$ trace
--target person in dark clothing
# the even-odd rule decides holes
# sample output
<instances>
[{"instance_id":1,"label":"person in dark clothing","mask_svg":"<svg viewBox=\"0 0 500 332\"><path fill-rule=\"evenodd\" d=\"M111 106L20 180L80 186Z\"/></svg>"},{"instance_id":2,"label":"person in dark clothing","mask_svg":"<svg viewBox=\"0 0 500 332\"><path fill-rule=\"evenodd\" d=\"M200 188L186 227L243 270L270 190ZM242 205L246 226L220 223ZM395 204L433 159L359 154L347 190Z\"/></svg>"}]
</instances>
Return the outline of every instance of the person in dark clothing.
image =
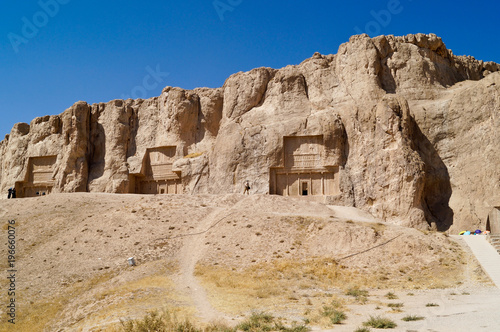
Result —
<instances>
[{"instance_id":1,"label":"person in dark clothing","mask_svg":"<svg viewBox=\"0 0 500 332\"><path fill-rule=\"evenodd\" d=\"M11 199L12 195L13 188L9 188L8 191L8 199Z\"/></svg>"},{"instance_id":2,"label":"person in dark clothing","mask_svg":"<svg viewBox=\"0 0 500 332\"><path fill-rule=\"evenodd\" d=\"M248 179L244 185L244 190L243 194L245 194L245 192L248 196L249 195L250 185Z\"/></svg>"},{"instance_id":3,"label":"person in dark clothing","mask_svg":"<svg viewBox=\"0 0 500 332\"><path fill-rule=\"evenodd\" d=\"M16 190L14 187L12 190L11 198L15 199L16 197Z\"/></svg>"}]
</instances>

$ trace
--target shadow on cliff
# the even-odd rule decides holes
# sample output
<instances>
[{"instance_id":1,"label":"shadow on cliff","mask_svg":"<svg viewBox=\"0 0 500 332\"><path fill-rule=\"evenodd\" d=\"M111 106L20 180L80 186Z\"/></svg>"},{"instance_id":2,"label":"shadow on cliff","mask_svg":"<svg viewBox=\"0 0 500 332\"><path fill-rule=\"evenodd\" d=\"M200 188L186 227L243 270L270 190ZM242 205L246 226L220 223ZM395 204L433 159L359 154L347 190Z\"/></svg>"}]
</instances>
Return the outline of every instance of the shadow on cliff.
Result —
<instances>
[{"instance_id":1,"label":"shadow on cliff","mask_svg":"<svg viewBox=\"0 0 500 332\"><path fill-rule=\"evenodd\" d=\"M449 206L449 202L452 192L449 173L447 168L433 145L421 131L414 120L414 136L413 140L417 151L425 164L425 179L423 197L424 209L425 217L429 224L435 223L438 231L445 231L449 229L453 223L453 211Z\"/></svg>"},{"instance_id":2,"label":"shadow on cliff","mask_svg":"<svg viewBox=\"0 0 500 332\"><path fill-rule=\"evenodd\" d=\"M129 119L129 129L130 131L127 142L127 153L126 157L128 158L135 155L137 151L137 137L139 126L139 122L138 111L133 108L131 110L131 116Z\"/></svg>"},{"instance_id":3,"label":"shadow on cliff","mask_svg":"<svg viewBox=\"0 0 500 332\"><path fill-rule=\"evenodd\" d=\"M196 130L194 139L194 143L197 144L201 142L205 137L205 135L207 128L205 128L205 124L207 123L207 120L205 116L201 110L201 106L199 102L198 103L198 117Z\"/></svg>"},{"instance_id":4,"label":"shadow on cliff","mask_svg":"<svg viewBox=\"0 0 500 332\"><path fill-rule=\"evenodd\" d=\"M106 137L104 128L101 123L95 122L95 128L93 123L91 130L91 139L89 161L89 174L88 183L90 183L94 180L99 178L104 175L105 165L106 141Z\"/></svg>"},{"instance_id":5,"label":"shadow on cliff","mask_svg":"<svg viewBox=\"0 0 500 332\"><path fill-rule=\"evenodd\" d=\"M391 94L396 93L397 84L394 78L390 68L387 65L387 60L391 57L393 53L392 53L383 59L381 59L381 69L378 75L380 87L388 93Z\"/></svg>"}]
</instances>

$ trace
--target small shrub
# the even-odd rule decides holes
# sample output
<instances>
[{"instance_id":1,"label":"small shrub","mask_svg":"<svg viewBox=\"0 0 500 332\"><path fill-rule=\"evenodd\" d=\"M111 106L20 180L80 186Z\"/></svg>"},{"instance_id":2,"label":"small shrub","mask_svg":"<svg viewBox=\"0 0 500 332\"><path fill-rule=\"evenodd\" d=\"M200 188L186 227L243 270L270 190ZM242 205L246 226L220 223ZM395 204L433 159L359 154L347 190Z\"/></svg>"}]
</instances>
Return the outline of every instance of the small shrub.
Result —
<instances>
[{"instance_id":1,"label":"small shrub","mask_svg":"<svg viewBox=\"0 0 500 332\"><path fill-rule=\"evenodd\" d=\"M321 311L321 315L325 317L331 317L337 310L337 309L341 308L341 305L335 301L332 301L332 304L329 306L323 306L323 310Z\"/></svg>"},{"instance_id":2,"label":"small shrub","mask_svg":"<svg viewBox=\"0 0 500 332\"><path fill-rule=\"evenodd\" d=\"M385 297L392 300L393 299L398 299L398 296L392 292L387 292L389 293L385 294Z\"/></svg>"},{"instance_id":3,"label":"small shrub","mask_svg":"<svg viewBox=\"0 0 500 332\"><path fill-rule=\"evenodd\" d=\"M261 312L257 312L259 313L254 313L245 321L239 324L236 328L237 329L230 331L233 332L236 330L246 331L250 332L265 331L272 331L295 332L306 332L310 329L304 325L293 325L290 327L284 326L280 321L276 321L272 315Z\"/></svg>"},{"instance_id":4,"label":"small shrub","mask_svg":"<svg viewBox=\"0 0 500 332\"><path fill-rule=\"evenodd\" d=\"M271 329L269 325L275 319L272 315L261 312L257 312L259 313L254 313L246 320L239 324L236 328L243 331L258 331L256 330L268 331Z\"/></svg>"},{"instance_id":5,"label":"small shrub","mask_svg":"<svg viewBox=\"0 0 500 332\"><path fill-rule=\"evenodd\" d=\"M311 330L305 325L294 325L291 327L286 327L280 331L287 332L308 332Z\"/></svg>"},{"instance_id":6,"label":"small shrub","mask_svg":"<svg viewBox=\"0 0 500 332\"><path fill-rule=\"evenodd\" d=\"M357 328L354 332L370 332L371 330L369 328L365 327L361 327Z\"/></svg>"},{"instance_id":7,"label":"small shrub","mask_svg":"<svg viewBox=\"0 0 500 332\"><path fill-rule=\"evenodd\" d=\"M428 303L427 302L426 307L438 307L439 305L440 304L432 303Z\"/></svg>"},{"instance_id":8,"label":"small shrub","mask_svg":"<svg viewBox=\"0 0 500 332\"><path fill-rule=\"evenodd\" d=\"M161 313L154 311L148 313L143 319L123 321L121 319L122 331L125 332L134 332L157 331L173 331L171 330L187 332L200 332L201 330L193 325L189 320L179 321L175 315L166 310ZM224 329L220 329L217 331L233 331L228 327L224 327Z\"/></svg>"},{"instance_id":9,"label":"small shrub","mask_svg":"<svg viewBox=\"0 0 500 332\"><path fill-rule=\"evenodd\" d=\"M137 320L121 321L122 327L124 332L130 332L146 330L150 329L151 330L157 330L165 328L167 324L162 318L157 311L153 311L148 313L142 320Z\"/></svg>"},{"instance_id":10,"label":"small shrub","mask_svg":"<svg viewBox=\"0 0 500 332\"><path fill-rule=\"evenodd\" d=\"M343 321L347 319L347 316L343 310L343 303L337 300L332 300L330 304L322 306L316 313L310 316L310 320L315 324L321 325L326 327L327 326L338 324L342 324ZM311 311L308 311L308 314L311 314Z\"/></svg>"},{"instance_id":11,"label":"small shrub","mask_svg":"<svg viewBox=\"0 0 500 332\"><path fill-rule=\"evenodd\" d=\"M414 315L408 315L402 318L403 321L414 321L423 320L424 318L425 317Z\"/></svg>"},{"instance_id":12,"label":"small shrub","mask_svg":"<svg viewBox=\"0 0 500 332\"><path fill-rule=\"evenodd\" d=\"M402 303L389 303L387 306L390 308L402 308L404 304Z\"/></svg>"},{"instance_id":13,"label":"small shrub","mask_svg":"<svg viewBox=\"0 0 500 332\"><path fill-rule=\"evenodd\" d=\"M332 307L328 306L323 306L323 308L321 312L320 311L321 316L328 317L332 315L334 310L336 310Z\"/></svg>"},{"instance_id":14,"label":"small shrub","mask_svg":"<svg viewBox=\"0 0 500 332\"><path fill-rule=\"evenodd\" d=\"M355 297L355 298L359 303L364 304L368 301L368 298L369 294L367 290L362 290L356 287L354 288L349 288L346 292L345 294L351 296Z\"/></svg>"},{"instance_id":15,"label":"small shrub","mask_svg":"<svg viewBox=\"0 0 500 332\"><path fill-rule=\"evenodd\" d=\"M368 291L359 289L360 288L355 287L354 288L350 288L346 291L346 295L352 296L355 297L365 296L365 297L369 295Z\"/></svg>"},{"instance_id":16,"label":"small shrub","mask_svg":"<svg viewBox=\"0 0 500 332\"><path fill-rule=\"evenodd\" d=\"M334 314L330 317L332 324L341 324L347 317L344 312L336 310L332 313Z\"/></svg>"},{"instance_id":17,"label":"small shrub","mask_svg":"<svg viewBox=\"0 0 500 332\"><path fill-rule=\"evenodd\" d=\"M221 323L212 323L205 328L203 332L236 332L236 330Z\"/></svg>"},{"instance_id":18,"label":"small shrub","mask_svg":"<svg viewBox=\"0 0 500 332\"><path fill-rule=\"evenodd\" d=\"M361 297L357 297L356 299L358 303L362 304L366 304L368 302L368 298L365 296L359 296Z\"/></svg>"},{"instance_id":19,"label":"small shrub","mask_svg":"<svg viewBox=\"0 0 500 332\"><path fill-rule=\"evenodd\" d=\"M379 316L375 317L371 316L369 320L363 323L364 326L367 326L375 328L384 329L394 328L398 325L397 324L391 320L387 318L383 318Z\"/></svg>"}]
</instances>

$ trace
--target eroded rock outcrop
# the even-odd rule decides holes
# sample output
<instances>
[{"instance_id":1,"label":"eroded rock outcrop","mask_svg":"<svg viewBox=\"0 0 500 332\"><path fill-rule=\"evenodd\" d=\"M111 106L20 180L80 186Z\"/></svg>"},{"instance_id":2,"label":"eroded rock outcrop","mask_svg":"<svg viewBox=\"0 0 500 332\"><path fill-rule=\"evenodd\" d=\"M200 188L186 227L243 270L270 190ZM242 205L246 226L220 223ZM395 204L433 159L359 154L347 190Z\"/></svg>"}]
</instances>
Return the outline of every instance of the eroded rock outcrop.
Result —
<instances>
[{"instance_id":1,"label":"eroded rock outcrop","mask_svg":"<svg viewBox=\"0 0 500 332\"><path fill-rule=\"evenodd\" d=\"M232 75L221 88L186 90L168 87L157 97L146 100L118 100L91 105L80 101L60 115L37 118L30 124L17 124L0 144L0 191L16 186L21 196L43 191L68 192L82 191L120 193L241 193L246 179L251 183L251 192L291 195L320 199L328 203L355 206L393 223L419 228L456 229L483 225L491 206L500 205L500 135L497 130L500 124L499 105L500 65L453 54L437 36L418 34L401 37L385 36L370 38L366 35L354 36L333 55L315 54L301 64L280 69L262 68Z\"/></svg>"}]
</instances>

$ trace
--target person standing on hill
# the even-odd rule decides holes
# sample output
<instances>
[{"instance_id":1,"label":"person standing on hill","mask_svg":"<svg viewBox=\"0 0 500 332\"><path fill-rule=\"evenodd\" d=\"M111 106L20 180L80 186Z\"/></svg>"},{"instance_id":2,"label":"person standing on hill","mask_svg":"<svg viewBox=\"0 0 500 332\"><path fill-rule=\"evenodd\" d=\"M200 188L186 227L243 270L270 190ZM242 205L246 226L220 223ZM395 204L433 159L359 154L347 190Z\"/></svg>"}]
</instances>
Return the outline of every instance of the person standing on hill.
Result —
<instances>
[{"instance_id":1,"label":"person standing on hill","mask_svg":"<svg viewBox=\"0 0 500 332\"><path fill-rule=\"evenodd\" d=\"M249 182L247 179L244 185L244 192L243 194L247 193L245 194L249 195L250 185L249 186Z\"/></svg>"},{"instance_id":2,"label":"person standing on hill","mask_svg":"<svg viewBox=\"0 0 500 332\"><path fill-rule=\"evenodd\" d=\"M11 199L12 195L13 188L9 188L8 191L8 199Z\"/></svg>"}]
</instances>

